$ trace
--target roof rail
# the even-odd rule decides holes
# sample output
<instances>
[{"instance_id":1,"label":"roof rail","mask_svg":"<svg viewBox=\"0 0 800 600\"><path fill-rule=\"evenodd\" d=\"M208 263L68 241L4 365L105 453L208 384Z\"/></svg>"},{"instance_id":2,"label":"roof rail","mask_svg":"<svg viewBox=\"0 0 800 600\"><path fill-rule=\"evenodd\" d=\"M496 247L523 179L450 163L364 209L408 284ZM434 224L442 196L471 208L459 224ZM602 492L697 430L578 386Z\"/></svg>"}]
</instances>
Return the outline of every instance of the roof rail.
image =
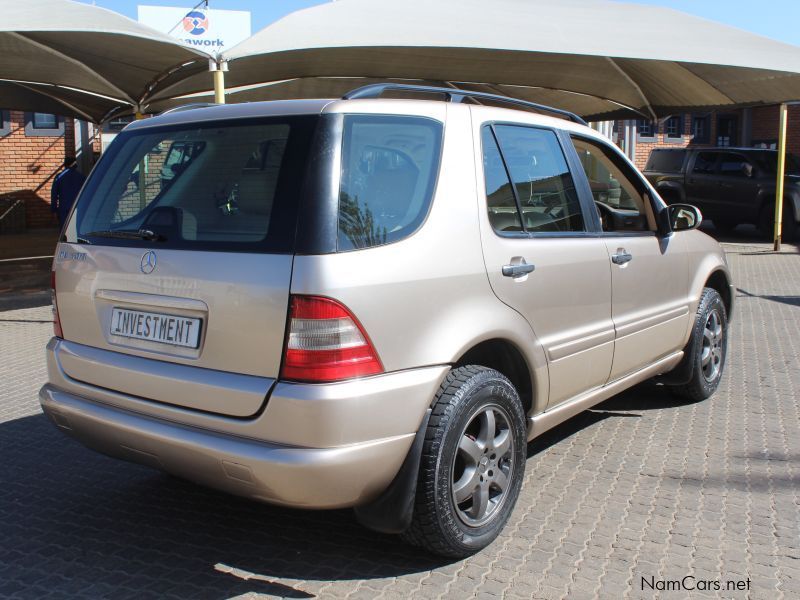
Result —
<instances>
[{"instance_id":1,"label":"roof rail","mask_svg":"<svg viewBox=\"0 0 800 600\"><path fill-rule=\"evenodd\" d=\"M387 90L399 90L412 92L435 93L444 95L450 102L459 103L468 98L483 99L530 108L543 112L554 114L583 125L588 125L581 117L568 111L549 106L491 93L472 91L455 88L450 88L430 86L422 86L409 84L379 83L360 87L346 93L342 98L346 100L353 99L378 98Z\"/></svg>"},{"instance_id":2,"label":"roof rail","mask_svg":"<svg viewBox=\"0 0 800 600\"><path fill-rule=\"evenodd\" d=\"M216 106L218 105L215 103L199 102L197 103L191 103L170 108L158 113L158 116L189 110L209 107Z\"/></svg>"}]
</instances>

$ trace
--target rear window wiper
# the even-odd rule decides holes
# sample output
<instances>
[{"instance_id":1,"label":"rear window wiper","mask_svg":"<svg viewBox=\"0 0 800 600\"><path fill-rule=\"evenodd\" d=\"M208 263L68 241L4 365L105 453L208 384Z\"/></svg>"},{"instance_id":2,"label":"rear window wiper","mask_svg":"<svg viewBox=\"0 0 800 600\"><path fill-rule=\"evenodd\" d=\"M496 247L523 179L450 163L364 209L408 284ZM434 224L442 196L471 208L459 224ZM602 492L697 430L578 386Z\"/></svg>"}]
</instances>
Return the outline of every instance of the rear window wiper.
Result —
<instances>
[{"instance_id":1,"label":"rear window wiper","mask_svg":"<svg viewBox=\"0 0 800 600\"><path fill-rule=\"evenodd\" d=\"M133 239L149 241L166 241L165 237L152 231L147 229L129 230L119 229L121 230L99 230L82 234L87 237L101 237L123 239Z\"/></svg>"}]
</instances>

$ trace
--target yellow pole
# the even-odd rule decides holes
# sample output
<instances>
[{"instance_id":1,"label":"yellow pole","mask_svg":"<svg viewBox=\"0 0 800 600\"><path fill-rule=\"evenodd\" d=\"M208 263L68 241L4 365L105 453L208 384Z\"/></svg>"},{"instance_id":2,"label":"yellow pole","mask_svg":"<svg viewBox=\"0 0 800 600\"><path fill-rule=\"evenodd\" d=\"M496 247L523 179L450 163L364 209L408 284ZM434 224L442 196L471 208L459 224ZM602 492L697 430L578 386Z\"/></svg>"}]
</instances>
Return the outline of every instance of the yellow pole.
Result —
<instances>
[{"instance_id":1,"label":"yellow pole","mask_svg":"<svg viewBox=\"0 0 800 600\"><path fill-rule=\"evenodd\" d=\"M213 75L215 98L215 102L218 104L225 104L225 94L224 71L220 68L216 68L218 69L213 71Z\"/></svg>"},{"instance_id":2,"label":"yellow pole","mask_svg":"<svg viewBox=\"0 0 800 600\"><path fill-rule=\"evenodd\" d=\"M788 107L785 103L780 105L780 118L779 131L777 180L774 223L774 251L780 251L781 247L783 206L784 198L785 165L787 134Z\"/></svg>"}]
</instances>

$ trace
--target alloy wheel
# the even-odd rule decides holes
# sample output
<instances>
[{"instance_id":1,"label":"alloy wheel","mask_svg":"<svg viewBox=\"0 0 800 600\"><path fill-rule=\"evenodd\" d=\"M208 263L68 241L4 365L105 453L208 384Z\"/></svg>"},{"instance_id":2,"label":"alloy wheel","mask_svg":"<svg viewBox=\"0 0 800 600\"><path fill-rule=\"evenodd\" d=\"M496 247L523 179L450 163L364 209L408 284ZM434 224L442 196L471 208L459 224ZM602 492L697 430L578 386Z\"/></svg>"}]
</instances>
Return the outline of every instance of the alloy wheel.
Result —
<instances>
[{"instance_id":1,"label":"alloy wheel","mask_svg":"<svg viewBox=\"0 0 800 600\"><path fill-rule=\"evenodd\" d=\"M715 309L709 312L704 328L703 335L703 345L701 353L701 366L704 378L709 382L715 381L719 376L722 368L723 352L723 341L724 331L719 311Z\"/></svg>"},{"instance_id":2,"label":"alloy wheel","mask_svg":"<svg viewBox=\"0 0 800 600\"><path fill-rule=\"evenodd\" d=\"M459 440L459 446L452 465L451 485L453 502L459 519L469 527L478 527L489 521L502 505L508 495L514 459L513 450L514 446L513 431L510 426L510 418L502 407L495 405L484 405L475 412L469 420Z\"/></svg>"}]
</instances>

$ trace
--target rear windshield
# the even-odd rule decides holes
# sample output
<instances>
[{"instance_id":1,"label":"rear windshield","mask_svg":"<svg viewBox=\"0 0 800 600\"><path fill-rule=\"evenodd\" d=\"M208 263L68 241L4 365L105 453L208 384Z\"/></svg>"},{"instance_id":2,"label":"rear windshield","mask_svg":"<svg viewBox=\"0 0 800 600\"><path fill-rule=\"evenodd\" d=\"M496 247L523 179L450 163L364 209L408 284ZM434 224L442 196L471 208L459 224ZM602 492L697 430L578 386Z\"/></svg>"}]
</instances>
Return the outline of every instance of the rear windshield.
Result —
<instances>
[{"instance_id":1,"label":"rear windshield","mask_svg":"<svg viewBox=\"0 0 800 600\"><path fill-rule=\"evenodd\" d=\"M653 150L650 155L647 163L645 167L645 171L652 171L664 173L680 173L683 167L686 151L677 151L675 150L665 151Z\"/></svg>"},{"instance_id":2,"label":"rear windshield","mask_svg":"<svg viewBox=\"0 0 800 600\"><path fill-rule=\"evenodd\" d=\"M123 132L101 160L80 197L68 233L68 240L101 245L154 245L167 248L292 253L298 201L311 139L318 115L214 123Z\"/></svg>"}]
</instances>

